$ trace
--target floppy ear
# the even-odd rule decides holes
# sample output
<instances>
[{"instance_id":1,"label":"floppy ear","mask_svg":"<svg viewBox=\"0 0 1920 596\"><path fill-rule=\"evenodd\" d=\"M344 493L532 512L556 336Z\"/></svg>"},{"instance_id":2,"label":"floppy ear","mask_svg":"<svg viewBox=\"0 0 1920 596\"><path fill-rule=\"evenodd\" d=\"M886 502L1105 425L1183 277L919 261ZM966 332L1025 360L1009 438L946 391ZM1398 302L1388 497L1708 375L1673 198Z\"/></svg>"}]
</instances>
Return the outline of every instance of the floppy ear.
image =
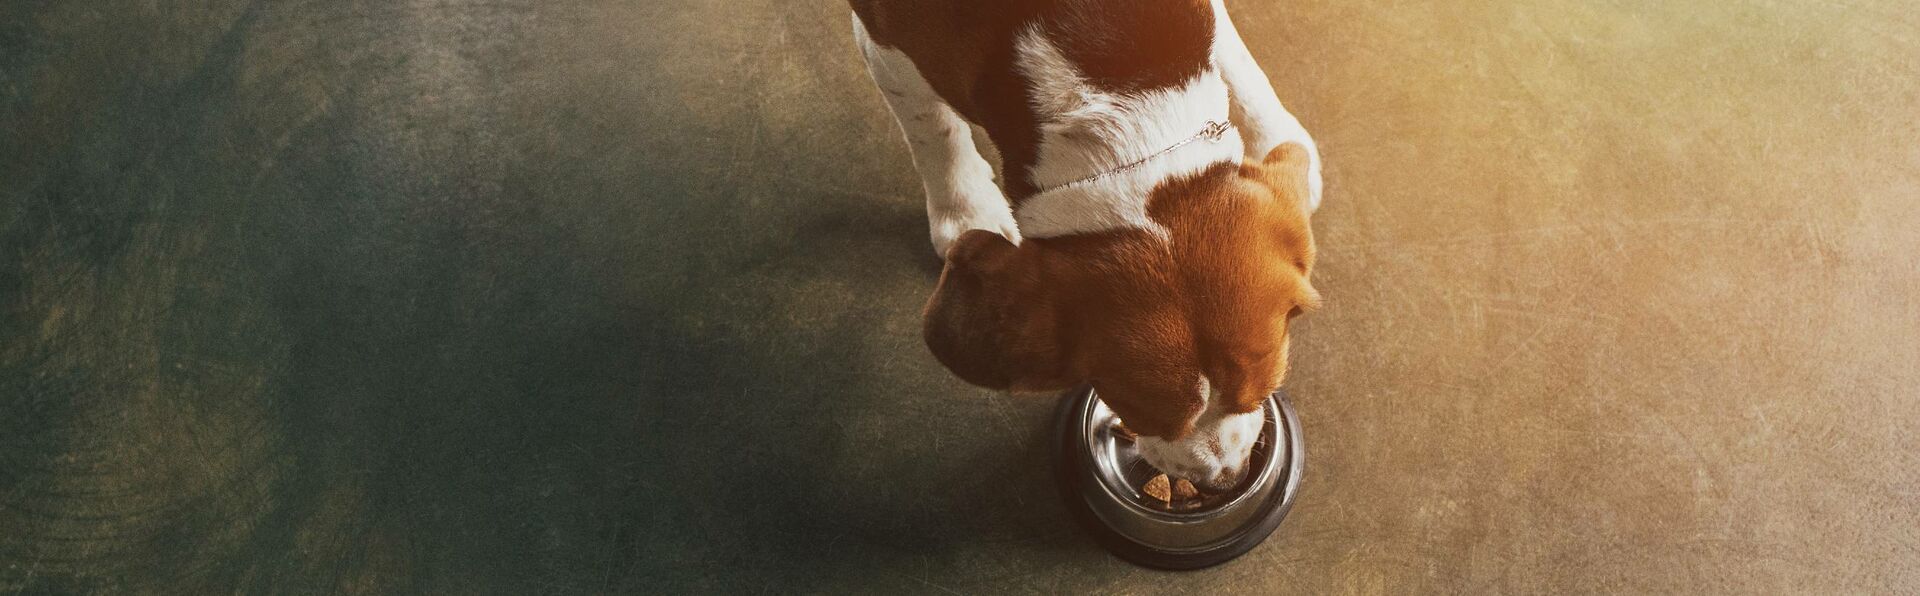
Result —
<instances>
[{"instance_id":1,"label":"floppy ear","mask_svg":"<svg viewBox=\"0 0 1920 596\"><path fill-rule=\"evenodd\" d=\"M1300 217L1293 234L1287 235L1303 273L1310 267L1315 250L1308 221L1311 213L1309 176L1310 172L1310 156L1305 146L1299 143L1290 142L1280 144L1270 151L1257 166L1243 166L1242 174L1259 181L1272 189L1275 199L1281 203L1298 208ZM1295 313L1311 311L1319 307L1321 296L1304 275L1299 284Z\"/></svg>"},{"instance_id":2,"label":"floppy ear","mask_svg":"<svg viewBox=\"0 0 1920 596\"><path fill-rule=\"evenodd\" d=\"M923 338L936 358L957 376L970 384L1001 390L1043 391L1064 389L1070 383L1065 374L1061 352L1058 290L1041 277L1045 248L1032 241L1017 247L996 233L973 229L962 234L949 249L946 266L924 312Z\"/></svg>"},{"instance_id":3,"label":"floppy ear","mask_svg":"<svg viewBox=\"0 0 1920 596\"><path fill-rule=\"evenodd\" d=\"M1271 188L1277 198L1297 204L1303 213L1311 213L1309 183L1310 156L1305 146L1299 143L1289 142L1275 146L1256 167L1243 167L1243 174L1260 181Z\"/></svg>"}]
</instances>

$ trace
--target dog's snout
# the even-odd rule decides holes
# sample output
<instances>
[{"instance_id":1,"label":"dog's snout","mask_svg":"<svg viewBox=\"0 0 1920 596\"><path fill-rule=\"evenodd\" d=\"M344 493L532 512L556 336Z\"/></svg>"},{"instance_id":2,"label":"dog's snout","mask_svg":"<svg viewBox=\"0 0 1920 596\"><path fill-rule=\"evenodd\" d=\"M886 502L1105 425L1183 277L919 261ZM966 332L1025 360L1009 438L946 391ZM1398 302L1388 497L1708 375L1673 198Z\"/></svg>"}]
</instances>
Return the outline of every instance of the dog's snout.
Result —
<instances>
[{"instance_id":1,"label":"dog's snout","mask_svg":"<svg viewBox=\"0 0 1920 596\"><path fill-rule=\"evenodd\" d=\"M1228 492L1236 488L1244 479L1248 470L1244 467L1224 469L1199 486L1208 492L1221 493Z\"/></svg>"}]
</instances>

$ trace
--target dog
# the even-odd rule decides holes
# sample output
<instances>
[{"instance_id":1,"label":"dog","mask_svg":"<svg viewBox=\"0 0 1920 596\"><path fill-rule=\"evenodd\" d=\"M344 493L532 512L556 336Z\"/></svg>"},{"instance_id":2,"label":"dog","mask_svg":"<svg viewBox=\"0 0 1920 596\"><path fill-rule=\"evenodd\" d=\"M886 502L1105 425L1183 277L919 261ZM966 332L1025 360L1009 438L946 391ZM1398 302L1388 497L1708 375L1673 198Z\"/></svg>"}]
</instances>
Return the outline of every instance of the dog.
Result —
<instances>
[{"instance_id":1,"label":"dog","mask_svg":"<svg viewBox=\"0 0 1920 596\"><path fill-rule=\"evenodd\" d=\"M1210 491L1228 491L1242 479L1263 421L1259 405L1287 376L1288 325L1321 302L1309 280L1315 253L1309 218L1320 203L1323 187L1318 149L1299 121L1285 109L1232 23L1222 0L851 0L854 36L872 77L903 131L924 186L932 245L946 263L924 313L924 340L938 361L967 383L1012 392L1060 391L1088 383L1133 432L1142 457L1161 471ZM972 126L980 127L1001 155L1002 182L974 145Z\"/></svg>"}]
</instances>

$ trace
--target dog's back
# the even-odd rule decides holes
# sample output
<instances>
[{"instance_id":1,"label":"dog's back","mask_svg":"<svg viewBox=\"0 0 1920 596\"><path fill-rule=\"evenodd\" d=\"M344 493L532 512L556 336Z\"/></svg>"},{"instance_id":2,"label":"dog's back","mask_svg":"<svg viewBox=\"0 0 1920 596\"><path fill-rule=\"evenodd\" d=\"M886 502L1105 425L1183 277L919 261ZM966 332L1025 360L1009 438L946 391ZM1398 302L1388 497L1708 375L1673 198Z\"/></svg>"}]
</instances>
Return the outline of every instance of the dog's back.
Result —
<instances>
[{"instance_id":1,"label":"dog's back","mask_svg":"<svg viewBox=\"0 0 1920 596\"><path fill-rule=\"evenodd\" d=\"M1032 165L1038 123L1033 108L1035 82L1019 65L1018 37L1030 30L1042 33L1091 87L1106 93L1133 93L1176 86L1209 67L1215 15L1207 0L850 0L851 6L875 44L903 52L944 101L964 118L984 128L1000 149L1008 171L1017 173ZM1008 176L1008 198L1018 201L1029 191L1022 176Z\"/></svg>"}]
</instances>

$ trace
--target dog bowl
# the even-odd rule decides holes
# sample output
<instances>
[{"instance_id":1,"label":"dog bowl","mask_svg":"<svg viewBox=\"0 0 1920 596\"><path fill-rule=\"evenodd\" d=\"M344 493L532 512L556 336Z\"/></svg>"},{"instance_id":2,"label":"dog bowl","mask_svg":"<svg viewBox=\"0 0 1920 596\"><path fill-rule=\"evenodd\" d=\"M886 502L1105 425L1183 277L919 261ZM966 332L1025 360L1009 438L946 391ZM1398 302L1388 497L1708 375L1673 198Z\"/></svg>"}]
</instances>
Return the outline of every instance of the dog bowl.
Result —
<instances>
[{"instance_id":1,"label":"dog bowl","mask_svg":"<svg viewBox=\"0 0 1920 596\"><path fill-rule=\"evenodd\" d=\"M1277 527L1290 508L1302 478L1304 453L1298 417L1284 393L1276 392L1262 404L1266 421L1250 460L1248 477L1233 491L1205 499L1197 508L1177 509L1142 492L1140 487L1157 472L1140 457L1132 441L1114 429L1119 420L1089 387L1066 393L1057 417L1058 444L1055 467L1069 508L1106 548L1123 559L1148 567L1178 570L1205 568L1238 557L1264 541Z\"/></svg>"}]
</instances>

